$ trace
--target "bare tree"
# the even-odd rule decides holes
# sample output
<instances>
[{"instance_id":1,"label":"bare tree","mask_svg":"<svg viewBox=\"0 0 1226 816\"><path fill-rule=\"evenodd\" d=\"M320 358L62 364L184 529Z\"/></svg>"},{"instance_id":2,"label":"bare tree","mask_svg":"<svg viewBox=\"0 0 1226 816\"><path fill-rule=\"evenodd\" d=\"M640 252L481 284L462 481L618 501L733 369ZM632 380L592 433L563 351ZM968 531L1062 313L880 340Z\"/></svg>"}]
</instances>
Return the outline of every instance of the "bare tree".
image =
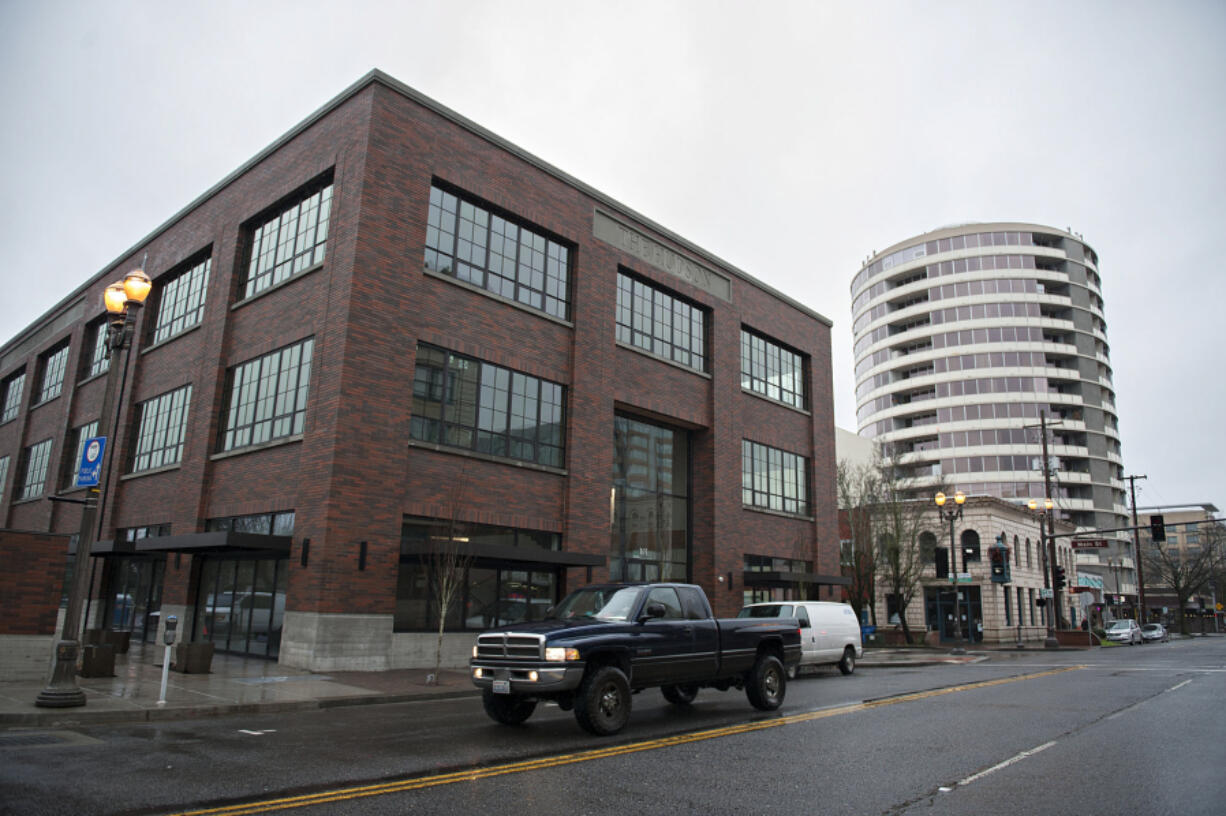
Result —
<instances>
[{"instance_id":1,"label":"bare tree","mask_svg":"<svg viewBox=\"0 0 1226 816\"><path fill-rule=\"evenodd\" d=\"M906 642L911 643L911 638L906 611L920 590L920 582L928 562L928 555L921 546L920 537L931 525L932 502L915 497L919 490L914 481L892 456L882 452L875 463L877 474L877 500L872 507L871 522L878 560L877 578L894 601Z\"/></svg>"},{"instance_id":2,"label":"bare tree","mask_svg":"<svg viewBox=\"0 0 1226 816\"><path fill-rule=\"evenodd\" d=\"M442 661L442 648L448 615L452 606L462 593L472 563L473 557L465 531L466 526L458 517L460 503L465 487L464 474L463 470L451 488L450 511L445 534L441 539L432 543L427 558L428 579L437 608L438 624L434 672L429 681L437 684Z\"/></svg>"},{"instance_id":3,"label":"bare tree","mask_svg":"<svg viewBox=\"0 0 1226 816\"><path fill-rule=\"evenodd\" d=\"M850 573L850 583L847 588L848 599L859 620L863 620L863 610L869 608L872 625L878 625L875 600L878 555L872 532L872 512L878 500L878 470L870 465L854 465L846 460L839 460L836 472L836 481L839 509L846 514L849 533L841 557L843 567Z\"/></svg>"},{"instance_id":4,"label":"bare tree","mask_svg":"<svg viewBox=\"0 0 1226 816\"><path fill-rule=\"evenodd\" d=\"M1175 595L1181 634L1188 635L1188 629L1184 610L1190 598L1207 590L1209 582L1222 571L1223 560L1226 555L1226 536L1223 526L1214 522L1200 526L1200 549L1181 551L1178 547L1170 546L1169 542L1150 542L1150 546L1143 556L1147 584L1168 588Z\"/></svg>"}]
</instances>

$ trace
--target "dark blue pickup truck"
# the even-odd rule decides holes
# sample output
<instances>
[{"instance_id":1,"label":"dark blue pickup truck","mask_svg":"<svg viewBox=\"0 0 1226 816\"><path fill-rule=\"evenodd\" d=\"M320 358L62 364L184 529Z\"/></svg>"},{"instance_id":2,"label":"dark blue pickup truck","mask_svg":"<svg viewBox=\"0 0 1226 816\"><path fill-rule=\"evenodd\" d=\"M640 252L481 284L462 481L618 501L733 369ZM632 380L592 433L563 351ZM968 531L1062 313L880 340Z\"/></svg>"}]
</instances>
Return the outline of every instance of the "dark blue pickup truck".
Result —
<instances>
[{"instance_id":1,"label":"dark blue pickup truck","mask_svg":"<svg viewBox=\"0 0 1226 816\"><path fill-rule=\"evenodd\" d=\"M474 684L483 690L484 709L493 720L510 725L524 723L541 700L555 701L563 710L573 710L580 726L594 735L612 735L623 729L631 713L631 694L657 686L670 703L688 706L701 687L744 689L752 706L764 711L779 708L785 696L788 669L800 663L801 651L798 623L784 619L716 619L702 588L684 583L592 585L575 591L554 607L543 621L505 626L479 634L470 665Z\"/></svg>"}]
</instances>

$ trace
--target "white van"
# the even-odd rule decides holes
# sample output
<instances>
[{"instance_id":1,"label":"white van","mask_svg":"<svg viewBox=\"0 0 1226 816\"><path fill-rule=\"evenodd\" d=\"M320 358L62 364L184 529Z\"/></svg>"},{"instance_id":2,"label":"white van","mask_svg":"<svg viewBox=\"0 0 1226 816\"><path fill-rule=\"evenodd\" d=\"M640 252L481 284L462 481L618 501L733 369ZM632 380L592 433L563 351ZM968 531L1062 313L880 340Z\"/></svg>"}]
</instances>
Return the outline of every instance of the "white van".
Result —
<instances>
[{"instance_id":1,"label":"white van","mask_svg":"<svg viewBox=\"0 0 1226 816\"><path fill-rule=\"evenodd\" d=\"M854 671L856 660L862 656L861 634L859 622L852 608L846 603L806 601L749 604L738 613L739 618L795 618L799 621L802 647L800 667L830 664L837 665L842 674L847 675ZM797 669L789 670L789 676L794 677Z\"/></svg>"}]
</instances>

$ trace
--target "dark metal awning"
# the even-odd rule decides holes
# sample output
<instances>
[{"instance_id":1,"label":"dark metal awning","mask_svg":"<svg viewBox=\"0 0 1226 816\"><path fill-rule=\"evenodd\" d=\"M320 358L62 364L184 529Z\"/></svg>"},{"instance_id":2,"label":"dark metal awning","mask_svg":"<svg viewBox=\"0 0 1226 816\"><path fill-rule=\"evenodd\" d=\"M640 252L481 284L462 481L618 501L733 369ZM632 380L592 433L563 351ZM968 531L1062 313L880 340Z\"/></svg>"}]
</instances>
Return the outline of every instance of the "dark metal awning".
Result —
<instances>
[{"instance_id":1,"label":"dark metal awning","mask_svg":"<svg viewBox=\"0 0 1226 816\"><path fill-rule=\"evenodd\" d=\"M270 535L233 531L214 531L209 532L142 538L135 542L136 552L181 552L190 554L210 552L240 551L249 552L257 551L288 555L292 544L291 536Z\"/></svg>"},{"instance_id":2,"label":"dark metal awning","mask_svg":"<svg viewBox=\"0 0 1226 816\"><path fill-rule=\"evenodd\" d=\"M104 557L130 555L135 551L133 542L125 541L104 540L94 542L89 550L92 557ZM77 548L77 542L75 538L69 542L68 554L76 556Z\"/></svg>"},{"instance_id":3,"label":"dark metal awning","mask_svg":"<svg viewBox=\"0 0 1226 816\"><path fill-rule=\"evenodd\" d=\"M783 587L799 585L850 585L850 578L837 575L825 575L813 573L774 571L746 571L742 573L744 585L754 587Z\"/></svg>"},{"instance_id":4,"label":"dark metal awning","mask_svg":"<svg viewBox=\"0 0 1226 816\"><path fill-rule=\"evenodd\" d=\"M555 566L582 567L603 566L606 562L605 556L568 551L557 551L531 547L520 547L512 545L481 542L457 542L457 552L461 557L518 562ZM429 556L438 552L438 543L423 541L402 542L401 555Z\"/></svg>"}]
</instances>

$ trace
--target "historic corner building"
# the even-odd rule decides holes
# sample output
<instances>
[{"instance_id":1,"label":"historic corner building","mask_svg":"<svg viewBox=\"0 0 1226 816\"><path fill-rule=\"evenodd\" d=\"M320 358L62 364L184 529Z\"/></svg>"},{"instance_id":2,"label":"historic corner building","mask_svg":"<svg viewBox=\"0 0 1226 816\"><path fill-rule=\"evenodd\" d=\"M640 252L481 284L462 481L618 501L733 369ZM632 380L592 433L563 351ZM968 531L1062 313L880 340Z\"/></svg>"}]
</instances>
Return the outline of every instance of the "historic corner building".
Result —
<instances>
[{"instance_id":1,"label":"historic corner building","mask_svg":"<svg viewBox=\"0 0 1226 816\"><path fill-rule=\"evenodd\" d=\"M1043 545L1041 516L1012 502L986 496L971 496L965 501L963 516L955 522L952 542L950 526L934 512L918 538L923 567L913 599L905 611L911 632L937 632L940 642L953 642L957 636L970 643L1034 643L1044 641L1049 625L1055 625L1054 609L1044 599L1044 589L1049 587L1051 549ZM1077 627L1083 620L1101 617L1088 601L1083 607L1082 593L1062 591L1060 619L1068 626ZM1069 585L1076 584L1078 557L1068 538L1062 538L1055 547L1056 564L1064 569ZM877 597L879 620L893 627L900 621L897 601L878 580ZM1067 535L1076 529L1069 522L1054 521L1054 532ZM964 576L956 585L951 579L951 574ZM996 551L1002 541L1005 549Z\"/></svg>"},{"instance_id":2,"label":"historic corner building","mask_svg":"<svg viewBox=\"0 0 1226 816\"><path fill-rule=\"evenodd\" d=\"M1041 225L1012 222L965 224L909 238L869 257L851 283L858 433L877 442L898 464L921 496L942 488L1024 504L1051 496L1057 517L1087 531L1126 527L1129 523L1101 281L1096 253L1078 234ZM1078 556L1079 579L1102 599L1103 578L1112 568L1124 571L1123 585L1135 584L1135 560L1130 535L1112 535L1110 548ZM1047 425L1046 461L1041 426Z\"/></svg>"},{"instance_id":3,"label":"historic corner building","mask_svg":"<svg viewBox=\"0 0 1226 816\"><path fill-rule=\"evenodd\" d=\"M475 630L538 617L567 590L589 581L670 579L700 583L720 614L733 615L746 599L785 593L831 598L838 576L829 320L376 70L196 200L0 349L0 528L75 533L80 507L47 498L85 494L72 486L83 439L110 431L96 427L108 368L101 290L143 259L154 284L129 355L94 565L91 620L150 640L167 614L180 615L180 630L223 651L264 656L315 670L432 666L439 608L428 578L432 555L454 545L470 562L447 618L449 662L465 659Z\"/></svg>"}]
</instances>

